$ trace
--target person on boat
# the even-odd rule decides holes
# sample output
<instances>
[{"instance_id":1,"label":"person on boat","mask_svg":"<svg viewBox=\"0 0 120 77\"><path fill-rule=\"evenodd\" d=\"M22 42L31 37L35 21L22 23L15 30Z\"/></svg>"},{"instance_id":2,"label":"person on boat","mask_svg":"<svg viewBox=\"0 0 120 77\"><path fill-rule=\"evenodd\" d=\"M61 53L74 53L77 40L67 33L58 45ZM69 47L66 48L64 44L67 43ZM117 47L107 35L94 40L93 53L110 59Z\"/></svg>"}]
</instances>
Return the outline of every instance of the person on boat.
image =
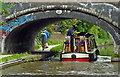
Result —
<instances>
[{"instance_id":1,"label":"person on boat","mask_svg":"<svg viewBox=\"0 0 120 77\"><path fill-rule=\"evenodd\" d=\"M67 33L67 36L72 36L73 34L73 26L70 26L70 28Z\"/></svg>"},{"instance_id":2,"label":"person on boat","mask_svg":"<svg viewBox=\"0 0 120 77\"><path fill-rule=\"evenodd\" d=\"M47 36L45 32L43 31L40 36L42 44L42 48L44 52L46 41L47 43Z\"/></svg>"},{"instance_id":3,"label":"person on boat","mask_svg":"<svg viewBox=\"0 0 120 77\"><path fill-rule=\"evenodd\" d=\"M74 49L74 35L73 30L73 26L70 26L70 28L67 33L68 34L66 35L71 37L71 42L70 40L71 44L71 50L73 53Z\"/></svg>"},{"instance_id":4,"label":"person on boat","mask_svg":"<svg viewBox=\"0 0 120 77\"><path fill-rule=\"evenodd\" d=\"M48 43L47 42L49 38L49 33L45 27L44 32L45 32L47 37L46 44L46 48L48 48Z\"/></svg>"}]
</instances>

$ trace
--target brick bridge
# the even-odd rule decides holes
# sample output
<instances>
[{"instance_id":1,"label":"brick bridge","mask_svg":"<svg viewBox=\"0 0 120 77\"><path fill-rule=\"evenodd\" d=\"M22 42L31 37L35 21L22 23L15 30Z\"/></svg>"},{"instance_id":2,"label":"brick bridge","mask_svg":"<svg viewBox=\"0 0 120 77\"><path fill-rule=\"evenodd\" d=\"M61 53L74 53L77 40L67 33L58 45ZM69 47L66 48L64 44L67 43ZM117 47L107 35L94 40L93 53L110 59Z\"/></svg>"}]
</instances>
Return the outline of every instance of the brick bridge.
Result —
<instances>
[{"instance_id":1,"label":"brick bridge","mask_svg":"<svg viewBox=\"0 0 120 77\"><path fill-rule=\"evenodd\" d=\"M9 15L3 17L3 21L4 20L9 24L5 25L1 25L0 28L2 31L2 37L6 36L4 37L6 38L2 39L2 43L1 46L2 52L18 52L33 51L34 49L34 40L37 34L41 30L45 27L56 22L68 19L76 19L83 20L89 22L98 26L107 32L112 39L114 44L114 52L117 53L120 51L120 25L118 24L119 20L118 21L118 16L120 16L120 8L119 10L120 3L116 2L87 2L84 0L81 3L81 0L48 0L50 1L46 0L44 2L41 0L38 2L34 2L37 0L30 0L23 2L22 1L24 0L12 0L12 2L9 1L11 0L2 0L8 4L14 4L14 6L13 6L9 9L10 13Z\"/></svg>"}]
</instances>

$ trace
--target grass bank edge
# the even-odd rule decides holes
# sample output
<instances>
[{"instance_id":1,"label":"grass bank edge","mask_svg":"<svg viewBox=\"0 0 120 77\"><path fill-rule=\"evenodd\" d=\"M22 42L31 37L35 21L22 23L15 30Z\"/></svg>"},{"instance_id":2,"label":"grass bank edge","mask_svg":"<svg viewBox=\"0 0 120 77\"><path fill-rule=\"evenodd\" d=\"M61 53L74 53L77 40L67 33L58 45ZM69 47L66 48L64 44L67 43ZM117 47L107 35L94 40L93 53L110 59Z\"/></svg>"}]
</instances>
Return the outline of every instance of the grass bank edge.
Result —
<instances>
[{"instance_id":1,"label":"grass bank edge","mask_svg":"<svg viewBox=\"0 0 120 77\"><path fill-rule=\"evenodd\" d=\"M10 60L19 59L20 59L24 56L28 56L32 54L28 54L26 51L26 53L16 54L8 54L13 56L11 56L5 57L1 59L0 60L0 64L2 62L6 62Z\"/></svg>"}]
</instances>

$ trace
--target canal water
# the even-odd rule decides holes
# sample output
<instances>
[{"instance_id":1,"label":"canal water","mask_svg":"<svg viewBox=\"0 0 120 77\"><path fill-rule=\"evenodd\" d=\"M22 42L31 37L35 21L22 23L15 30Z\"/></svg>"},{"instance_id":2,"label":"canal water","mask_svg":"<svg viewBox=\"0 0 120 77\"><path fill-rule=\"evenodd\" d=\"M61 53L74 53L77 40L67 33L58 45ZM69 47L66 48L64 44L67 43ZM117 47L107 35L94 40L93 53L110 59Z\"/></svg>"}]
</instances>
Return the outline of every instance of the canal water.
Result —
<instances>
[{"instance_id":1,"label":"canal water","mask_svg":"<svg viewBox=\"0 0 120 77\"><path fill-rule=\"evenodd\" d=\"M49 61L40 61L30 62L24 63L17 65L12 66L4 69L2 71L2 75L118 75L118 62L97 62L99 61L93 62L63 62L59 61L59 57L57 57L59 56L55 57L51 60ZM111 47L108 47L106 48L101 49L103 48L100 48L101 52L102 50L106 52L105 53L110 55L105 49L110 50L107 48L110 48L111 51Z\"/></svg>"}]
</instances>

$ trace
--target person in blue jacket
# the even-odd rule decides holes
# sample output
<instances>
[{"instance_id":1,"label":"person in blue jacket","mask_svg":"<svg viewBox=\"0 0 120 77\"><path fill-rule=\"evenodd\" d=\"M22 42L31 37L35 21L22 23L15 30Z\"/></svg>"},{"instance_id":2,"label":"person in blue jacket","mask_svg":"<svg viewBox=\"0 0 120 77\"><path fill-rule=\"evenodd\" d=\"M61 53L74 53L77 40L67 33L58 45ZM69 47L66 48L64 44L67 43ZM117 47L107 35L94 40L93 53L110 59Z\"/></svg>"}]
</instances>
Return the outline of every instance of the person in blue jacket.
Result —
<instances>
[{"instance_id":1,"label":"person in blue jacket","mask_svg":"<svg viewBox=\"0 0 120 77\"><path fill-rule=\"evenodd\" d=\"M70 36L71 38L71 42L70 40L71 44L71 52L75 51L74 50L74 37L73 30L73 26L70 26L70 29L68 31L67 36Z\"/></svg>"},{"instance_id":2,"label":"person in blue jacket","mask_svg":"<svg viewBox=\"0 0 120 77\"><path fill-rule=\"evenodd\" d=\"M68 31L67 36L72 36L73 34L73 26L70 26L70 29Z\"/></svg>"},{"instance_id":3,"label":"person in blue jacket","mask_svg":"<svg viewBox=\"0 0 120 77\"><path fill-rule=\"evenodd\" d=\"M44 32L45 32L47 36L47 40L48 42L49 37L49 33L45 27ZM46 41L46 48L48 48L48 44Z\"/></svg>"}]
</instances>

